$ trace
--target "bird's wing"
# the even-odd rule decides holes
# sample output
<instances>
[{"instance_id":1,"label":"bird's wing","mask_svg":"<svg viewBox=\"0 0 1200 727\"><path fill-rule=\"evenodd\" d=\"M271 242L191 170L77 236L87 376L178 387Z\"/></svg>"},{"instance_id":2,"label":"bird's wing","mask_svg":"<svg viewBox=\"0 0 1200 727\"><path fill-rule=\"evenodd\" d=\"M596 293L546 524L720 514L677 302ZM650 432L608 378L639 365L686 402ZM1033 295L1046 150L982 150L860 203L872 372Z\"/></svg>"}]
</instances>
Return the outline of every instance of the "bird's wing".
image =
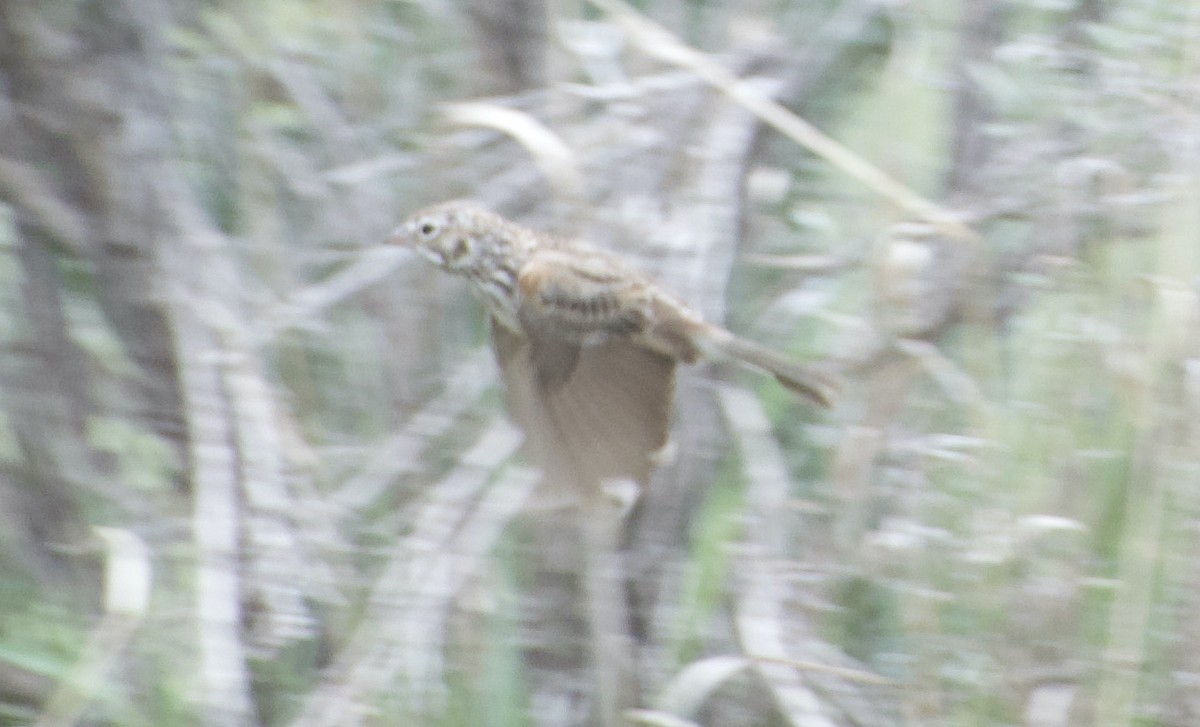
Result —
<instances>
[{"instance_id":1,"label":"bird's wing","mask_svg":"<svg viewBox=\"0 0 1200 727\"><path fill-rule=\"evenodd\" d=\"M654 466L654 455L667 443L674 386L674 360L619 337L611 337L593 345L575 347L573 364L566 375L546 376L540 368L547 365L544 335L525 336L493 321L493 341L504 381L506 398L512 416L525 431L529 457L544 469L547 479L582 492L583 496L596 496L599 482L612 478L628 478L645 485Z\"/></svg>"},{"instance_id":2,"label":"bird's wing","mask_svg":"<svg viewBox=\"0 0 1200 727\"><path fill-rule=\"evenodd\" d=\"M630 335L641 331L646 325L646 310L642 297L636 294L644 279L639 273L612 256L593 250L583 252L550 248L534 252L518 272L519 315L524 326L546 334L581 342L607 334Z\"/></svg>"}]
</instances>

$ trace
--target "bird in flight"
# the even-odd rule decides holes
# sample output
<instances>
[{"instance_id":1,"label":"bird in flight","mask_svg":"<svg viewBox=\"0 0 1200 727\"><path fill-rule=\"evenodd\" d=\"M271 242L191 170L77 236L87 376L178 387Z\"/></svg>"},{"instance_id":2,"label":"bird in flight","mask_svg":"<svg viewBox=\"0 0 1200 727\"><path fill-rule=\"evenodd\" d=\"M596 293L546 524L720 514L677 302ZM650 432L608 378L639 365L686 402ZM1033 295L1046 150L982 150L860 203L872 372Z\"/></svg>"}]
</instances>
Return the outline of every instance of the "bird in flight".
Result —
<instances>
[{"instance_id":1,"label":"bird in flight","mask_svg":"<svg viewBox=\"0 0 1200 727\"><path fill-rule=\"evenodd\" d=\"M507 404L548 477L565 477L584 487L609 478L626 477L644 485L667 438L676 363L692 364L702 359L728 360L772 374L784 387L825 408L833 405L838 388L830 378L707 321L675 295L619 255L580 242L563 239L523 227L473 202L451 201L419 210L393 231L388 242L415 251L446 272L465 278L490 312L494 348L505 384Z\"/></svg>"}]
</instances>

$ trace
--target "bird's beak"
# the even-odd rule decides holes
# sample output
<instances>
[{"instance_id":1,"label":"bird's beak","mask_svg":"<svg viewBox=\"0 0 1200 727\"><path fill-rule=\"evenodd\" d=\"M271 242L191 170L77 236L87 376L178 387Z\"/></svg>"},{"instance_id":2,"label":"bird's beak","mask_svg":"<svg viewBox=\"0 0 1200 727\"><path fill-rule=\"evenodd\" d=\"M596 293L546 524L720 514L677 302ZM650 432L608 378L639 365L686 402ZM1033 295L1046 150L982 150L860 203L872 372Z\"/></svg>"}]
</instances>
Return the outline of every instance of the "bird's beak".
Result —
<instances>
[{"instance_id":1,"label":"bird's beak","mask_svg":"<svg viewBox=\"0 0 1200 727\"><path fill-rule=\"evenodd\" d=\"M440 252L431 248L424 244L418 244L413 222L406 222L396 227L386 239L386 245L390 247L397 247L403 250L415 253L440 267L446 267L446 260Z\"/></svg>"},{"instance_id":2,"label":"bird's beak","mask_svg":"<svg viewBox=\"0 0 1200 727\"><path fill-rule=\"evenodd\" d=\"M407 223L403 223L394 228L386 240L386 245L408 248L412 248L412 236Z\"/></svg>"}]
</instances>

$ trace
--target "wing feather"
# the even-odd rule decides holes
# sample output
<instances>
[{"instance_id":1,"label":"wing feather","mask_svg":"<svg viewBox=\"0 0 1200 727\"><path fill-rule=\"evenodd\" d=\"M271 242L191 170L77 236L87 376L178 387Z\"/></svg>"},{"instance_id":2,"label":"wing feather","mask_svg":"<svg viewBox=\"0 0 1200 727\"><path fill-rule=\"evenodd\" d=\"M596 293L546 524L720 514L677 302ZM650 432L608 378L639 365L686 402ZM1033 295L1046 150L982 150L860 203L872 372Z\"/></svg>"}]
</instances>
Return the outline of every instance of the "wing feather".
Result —
<instances>
[{"instance_id":1,"label":"wing feather","mask_svg":"<svg viewBox=\"0 0 1200 727\"><path fill-rule=\"evenodd\" d=\"M598 491L597 484L608 478L628 478L645 485L652 471L655 454L665 445L668 436L674 385L674 361L667 356L642 348L621 337L611 337L595 345L578 346L572 370L564 377L547 377L539 372L540 350L546 342L510 330L493 322L493 339L505 387L506 402L514 419L525 432L529 459L544 469L548 480L560 482L589 496Z\"/></svg>"},{"instance_id":2,"label":"wing feather","mask_svg":"<svg viewBox=\"0 0 1200 727\"><path fill-rule=\"evenodd\" d=\"M583 256L549 248L532 255L518 273L519 313L523 326L528 329L582 342L602 335L633 335L645 329L647 312L638 295L630 293L644 281L638 273L616 260L596 252Z\"/></svg>"}]
</instances>

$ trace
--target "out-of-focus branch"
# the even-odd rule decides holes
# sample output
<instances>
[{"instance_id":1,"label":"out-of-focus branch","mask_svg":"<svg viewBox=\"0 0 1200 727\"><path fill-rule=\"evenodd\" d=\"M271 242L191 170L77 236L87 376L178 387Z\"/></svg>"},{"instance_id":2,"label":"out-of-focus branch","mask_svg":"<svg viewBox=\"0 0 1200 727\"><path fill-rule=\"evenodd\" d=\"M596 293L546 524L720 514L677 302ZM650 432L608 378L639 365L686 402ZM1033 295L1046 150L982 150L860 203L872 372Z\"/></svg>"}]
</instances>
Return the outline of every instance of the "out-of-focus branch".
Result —
<instances>
[{"instance_id":1,"label":"out-of-focus branch","mask_svg":"<svg viewBox=\"0 0 1200 727\"><path fill-rule=\"evenodd\" d=\"M293 328L308 325L325 310L375 284L394 272L403 262L405 255L397 249L379 246L367 250L352 263L319 283L303 289L265 314L254 332L257 340L267 344L278 335Z\"/></svg>"},{"instance_id":2,"label":"out-of-focus branch","mask_svg":"<svg viewBox=\"0 0 1200 727\"><path fill-rule=\"evenodd\" d=\"M703 53L685 44L664 28L650 20L620 0L589 0L592 4L608 13L629 32L631 39L645 53L662 61L690 70L789 138L804 146L840 170L919 218L925 220L956 239L974 243L980 240L979 235L960 221L959 215L925 198L825 134L814 126L742 80Z\"/></svg>"},{"instance_id":3,"label":"out-of-focus branch","mask_svg":"<svg viewBox=\"0 0 1200 727\"><path fill-rule=\"evenodd\" d=\"M242 725L254 714L244 645L241 638L242 611L241 606L242 585L239 576L239 501L236 457L230 443L236 439L222 388L218 347L212 335L186 306L179 306L172 317L185 419L188 427L193 498L192 527L196 553L196 614L200 657L199 678L208 726L219 727Z\"/></svg>"},{"instance_id":4,"label":"out-of-focus branch","mask_svg":"<svg viewBox=\"0 0 1200 727\"><path fill-rule=\"evenodd\" d=\"M95 531L105 545L105 578L104 615L91 634L75 664L54 693L47 701L35 727L70 727L78 722L88 704L103 687L103 680L112 670L142 623L149 601L152 573L148 550L144 542L129 530L97 526Z\"/></svg>"},{"instance_id":5,"label":"out-of-focus branch","mask_svg":"<svg viewBox=\"0 0 1200 727\"><path fill-rule=\"evenodd\" d=\"M0 157L0 200L5 200L16 208L36 217L36 223L56 243L73 249L88 235L88 224L79 212L64 201L52 188L48 179L32 165L9 158Z\"/></svg>"},{"instance_id":6,"label":"out-of-focus branch","mask_svg":"<svg viewBox=\"0 0 1200 727\"><path fill-rule=\"evenodd\" d=\"M746 466L748 523L745 540L738 548L735 621L743 649L754 661L754 668L773 693L781 712L793 725L888 725L896 723L893 700L883 692L870 691L885 682L873 680L863 669L832 667L847 658L816 638L802 614L788 612L785 605L793 598L777 565L786 557L783 516L789 479L782 451L770 432L769 421L756 396L729 386L720 390L722 409L727 417ZM823 665L822 669L801 668L808 664Z\"/></svg>"},{"instance_id":7,"label":"out-of-focus branch","mask_svg":"<svg viewBox=\"0 0 1200 727\"><path fill-rule=\"evenodd\" d=\"M494 471L515 452L520 440L519 433L504 421L496 422L460 459L461 464L431 488L407 520L415 524L412 532L397 544L370 597L367 613L320 683L309 694L292 727L325 726L343 723L342 717L369 704L380 691L393 684L401 670L407 673L408 704L418 712L441 697L442 649L447 608L468 577L477 571L502 529L532 491L535 479L528 470L514 469L491 488L483 503L472 511L471 503L489 482Z\"/></svg>"},{"instance_id":8,"label":"out-of-focus branch","mask_svg":"<svg viewBox=\"0 0 1200 727\"><path fill-rule=\"evenodd\" d=\"M479 103L452 103L443 108L447 119L455 124L479 126L494 129L510 136L525 148L551 184L567 201L582 201L586 188L576 155L561 137L532 116L521 111L493 104Z\"/></svg>"},{"instance_id":9,"label":"out-of-focus branch","mask_svg":"<svg viewBox=\"0 0 1200 727\"><path fill-rule=\"evenodd\" d=\"M452 426L456 419L467 407L476 402L490 384L488 372L494 369L489 351L480 350L465 359L447 378L443 392L410 418L404 427L378 446L359 470L333 496L332 503L340 509L357 510L368 506L376 500L397 476L418 470L421 452L436 438Z\"/></svg>"}]
</instances>

